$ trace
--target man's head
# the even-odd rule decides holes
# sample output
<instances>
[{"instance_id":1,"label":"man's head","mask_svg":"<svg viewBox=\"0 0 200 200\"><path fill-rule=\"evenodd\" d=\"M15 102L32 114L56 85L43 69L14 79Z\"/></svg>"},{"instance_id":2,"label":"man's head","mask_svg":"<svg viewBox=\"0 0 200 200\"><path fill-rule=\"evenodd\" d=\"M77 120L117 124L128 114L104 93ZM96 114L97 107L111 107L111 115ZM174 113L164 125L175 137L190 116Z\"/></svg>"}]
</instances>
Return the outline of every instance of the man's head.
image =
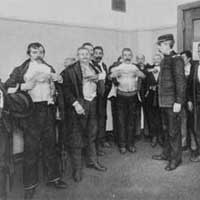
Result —
<instances>
[{"instance_id":1,"label":"man's head","mask_svg":"<svg viewBox=\"0 0 200 200\"><path fill-rule=\"evenodd\" d=\"M103 49L101 46L97 46L95 47L94 48L94 59L97 63L101 62L102 59L104 54Z\"/></svg>"},{"instance_id":2,"label":"man's head","mask_svg":"<svg viewBox=\"0 0 200 200\"><path fill-rule=\"evenodd\" d=\"M72 57L68 57L64 59L64 67L66 68L70 65L76 62L76 59Z\"/></svg>"},{"instance_id":3,"label":"man's head","mask_svg":"<svg viewBox=\"0 0 200 200\"><path fill-rule=\"evenodd\" d=\"M155 66L159 66L161 62L162 58L162 56L161 55L157 53L157 54L154 55L153 59L153 63Z\"/></svg>"},{"instance_id":4,"label":"man's head","mask_svg":"<svg viewBox=\"0 0 200 200\"><path fill-rule=\"evenodd\" d=\"M92 59L94 52L94 48L92 44L88 42L84 43L83 43L82 47L83 47L89 50L90 56L91 54L91 59Z\"/></svg>"},{"instance_id":5,"label":"man's head","mask_svg":"<svg viewBox=\"0 0 200 200\"><path fill-rule=\"evenodd\" d=\"M132 62L133 54L131 49L129 48L124 48L122 51L122 59L123 63L131 64L130 63Z\"/></svg>"},{"instance_id":6,"label":"man's head","mask_svg":"<svg viewBox=\"0 0 200 200\"><path fill-rule=\"evenodd\" d=\"M44 46L40 43L36 42L32 43L30 43L27 48L27 54L33 62L34 61L39 61L43 60L43 59L45 55L45 50Z\"/></svg>"},{"instance_id":7,"label":"man's head","mask_svg":"<svg viewBox=\"0 0 200 200\"><path fill-rule=\"evenodd\" d=\"M185 66L186 65L191 62L192 58L192 54L191 51L187 50L182 52L181 51L181 55L184 61Z\"/></svg>"},{"instance_id":8,"label":"man's head","mask_svg":"<svg viewBox=\"0 0 200 200\"><path fill-rule=\"evenodd\" d=\"M146 64L145 63L145 56L143 54L139 54L136 56L136 60L137 64L142 65Z\"/></svg>"},{"instance_id":9,"label":"man's head","mask_svg":"<svg viewBox=\"0 0 200 200\"><path fill-rule=\"evenodd\" d=\"M165 35L159 36L158 39L157 43L159 52L163 54L164 55L169 55L171 52L175 42L174 39L173 35L171 34L167 34Z\"/></svg>"},{"instance_id":10,"label":"man's head","mask_svg":"<svg viewBox=\"0 0 200 200\"><path fill-rule=\"evenodd\" d=\"M85 64L89 64L90 60L90 54L88 49L83 47L79 47L81 48L78 48L77 53L77 57L80 62L80 63Z\"/></svg>"}]
</instances>

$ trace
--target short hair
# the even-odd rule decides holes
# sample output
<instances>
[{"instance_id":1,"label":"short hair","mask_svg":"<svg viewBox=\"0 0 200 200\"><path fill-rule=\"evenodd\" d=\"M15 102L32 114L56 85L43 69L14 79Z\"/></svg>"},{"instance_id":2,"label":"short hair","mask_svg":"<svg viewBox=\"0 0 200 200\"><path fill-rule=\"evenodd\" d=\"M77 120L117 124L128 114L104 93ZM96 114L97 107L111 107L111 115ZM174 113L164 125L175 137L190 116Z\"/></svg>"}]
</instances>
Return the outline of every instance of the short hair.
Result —
<instances>
[{"instance_id":1,"label":"short hair","mask_svg":"<svg viewBox=\"0 0 200 200\"><path fill-rule=\"evenodd\" d=\"M45 49L43 45L41 43L37 42L32 42L34 43L30 43L27 48L27 55L30 55L30 52L31 48L35 49L39 49L41 46L43 49L44 55L45 53Z\"/></svg>"},{"instance_id":2,"label":"short hair","mask_svg":"<svg viewBox=\"0 0 200 200\"><path fill-rule=\"evenodd\" d=\"M86 42L82 44L82 47L89 46L93 47L92 43L88 42Z\"/></svg>"},{"instance_id":3,"label":"short hair","mask_svg":"<svg viewBox=\"0 0 200 200\"><path fill-rule=\"evenodd\" d=\"M184 51L183 50L180 54L182 55L185 54L187 58L193 59L192 58L192 52L188 50Z\"/></svg>"},{"instance_id":4,"label":"short hair","mask_svg":"<svg viewBox=\"0 0 200 200\"><path fill-rule=\"evenodd\" d=\"M88 51L89 54L89 50L86 48L82 46L78 48L77 51L77 55L80 50L84 50Z\"/></svg>"},{"instance_id":5,"label":"short hair","mask_svg":"<svg viewBox=\"0 0 200 200\"><path fill-rule=\"evenodd\" d=\"M129 48L123 48L122 50L122 54L126 51L128 51L132 53L132 50Z\"/></svg>"},{"instance_id":6,"label":"short hair","mask_svg":"<svg viewBox=\"0 0 200 200\"><path fill-rule=\"evenodd\" d=\"M102 50L100 51L104 52L103 49L103 47L101 46L95 46L93 50L94 50L94 51L98 49L98 50Z\"/></svg>"}]
</instances>

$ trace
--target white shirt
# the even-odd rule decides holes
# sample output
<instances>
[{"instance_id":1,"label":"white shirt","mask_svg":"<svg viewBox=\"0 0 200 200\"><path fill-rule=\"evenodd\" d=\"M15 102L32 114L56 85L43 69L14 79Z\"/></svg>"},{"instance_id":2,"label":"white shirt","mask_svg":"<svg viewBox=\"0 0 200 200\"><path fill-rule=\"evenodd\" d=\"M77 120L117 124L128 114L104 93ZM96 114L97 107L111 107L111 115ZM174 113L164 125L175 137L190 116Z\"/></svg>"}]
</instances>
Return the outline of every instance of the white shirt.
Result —
<instances>
[{"instance_id":1,"label":"white shirt","mask_svg":"<svg viewBox=\"0 0 200 200\"><path fill-rule=\"evenodd\" d=\"M103 67L103 63L102 60L99 64L100 68L101 68L101 72L99 74L99 79L101 80L105 80L106 78L106 72Z\"/></svg>"},{"instance_id":2,"label":"white shirt","mask_svg":"<svg viewBox=\"0 0 200 200\"><path fill-rule=\"evenodd\" d=\"M191 68L191 64L189 62L184 68L185 75L186 77L189 76Z\"/></svg>"},{"instance_id":3,"label":"white shirt","mask_svg":"<svg viewBox=\"0 0 200 200\"><path fill-rule=\"evenodd\" d=\"M55 90L54 85L50 77L51 73L51 71L50 67L45 64L41 63L38 63L34 61L32 62L30 62L29 67L27 71L24 76L24 81L26 82L32 80L30 79L34 79L37 80L34 88L28 91L29 94L34 102L39 102L46 101L49 103L53 103L53 94L51 93L55 92L52 90Z\"/></svg>"},{"instance_id":4,"label":"white shirt","mask_svg":"<svg viewBox=\"0 0 200 200\"><path fill-rule=\"evenodd\" d=\"M198 73L197 74L199 82L200 82L200 64L198 67Z\"/></svg>"},{"instance_id":5,"label":"white shirt","mask_svg":"<svg viewBox=\"0 0 200 200\"><path fill-rule=\"evenodd\" d=\"M96 97L97 93L96 90L97 92L97 86L96 82L93 81L88 78L90 76L96 75L94 70L90 67L92 66L81 66L82 73L83 77L83 95L85 100L90 101L91 101Z\"/></svg>"}]
</instances>

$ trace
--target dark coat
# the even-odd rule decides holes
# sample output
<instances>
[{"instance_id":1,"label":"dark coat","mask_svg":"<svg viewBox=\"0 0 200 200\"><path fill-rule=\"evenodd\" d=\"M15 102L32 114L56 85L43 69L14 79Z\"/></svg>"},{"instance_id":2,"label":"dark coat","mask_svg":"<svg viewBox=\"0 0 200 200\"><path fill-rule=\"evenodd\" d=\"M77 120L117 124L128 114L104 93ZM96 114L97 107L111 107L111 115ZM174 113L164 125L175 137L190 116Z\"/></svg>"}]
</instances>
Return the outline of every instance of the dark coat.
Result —
<instances>
[{"instance_id":1,"label":"dark coat","mask_svg":"<svg viewBox=\"0 0 200 200\"><path fill-rule=\"evenodd\" d=\"M19 85L23 83L24 83L24 76L27 71L29 67L30 59L28 59L19 66L14 68L14 69L10 75L8 79L5 83L5 88L8 89L10 87L16 87L18 83ZM51 71L52 72L54 73L55 72L54 68L50 65L43 61L44 63L45 64L50 67Z\"/></svg>"},{"instance_id":2,"label":"dark coat","mask_svg":"<svg viewBox=\"0 0 200 200\"><path fill-rule=\"evenodd\" d=\"M153 72L148 72L146 75L146 84L147 90L145 94L145 101L148 107L149 106L156 106L157 108L158 104L158 79L156 80L154 76ZM155 87L155 90L152 90L151 88L152 86Z\"/></svg>"},{"instance_id":3,"label":"dark coat","mask_svg":"<svg viewBox=\"0 0 200 200\"><path fill-rule=\"evenodd\" d=\"M188 80L190 84L188 86L187 93L188 97L188 101L192 101L193 105L194 122L194 130L197 131L197 88L198 78L198 74L199 62L195 62L197 63L194 63L192 69L190 73L189 80Z\"/></svg>"},{"instance_id":4,"label":"dark coat","mask_svg":"<svg viewBox=\"0 0 200 200\"><path fill-rule=\"evenodd\" d=\"M173 103L178 103L182 104L185 102L185 98L186 82L184 71L184 64L183 60L180 55L179 57L173 53L169 54L171 55L164 56L163 60L162 60L160 65L161 69L160 68L159 85L159 91L158 89L159 97L159 106L162 107L173 107Z\"/></svg>"},{"instance_id":5,"label":"dark coat","mask_svg":"<svg viewBox=\"0 0 200 200\"><path fill-rule=\"evenodd\" d=\"M71 118L67 117L68 121L66 122L68 131L66 137L66 142L68 146L73 147L81 148L84 144L82 121L82 116L78 115L75 111L73 104L76 100L77 101L84 107L84 100L82 84L83 80L80 62L76 62L64 70L62 74L63 76L63 87L65 106L67 109L68 114L67 115ZM104 95L104 91L102 88L104 83L102 81L98 81L97 86L97 96L99 95L103 96Z\"/></svg>"}]
</instances>

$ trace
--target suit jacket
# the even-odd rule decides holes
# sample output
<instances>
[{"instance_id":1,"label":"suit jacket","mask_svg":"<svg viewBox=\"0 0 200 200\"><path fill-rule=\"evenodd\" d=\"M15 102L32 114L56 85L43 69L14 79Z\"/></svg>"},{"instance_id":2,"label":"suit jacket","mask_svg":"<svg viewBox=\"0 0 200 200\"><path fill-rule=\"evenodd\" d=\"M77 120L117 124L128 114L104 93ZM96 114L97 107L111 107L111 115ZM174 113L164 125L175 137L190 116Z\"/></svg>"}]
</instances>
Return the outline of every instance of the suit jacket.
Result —
<instances>
[{"instance_id":1,"label":"suit jacket","mask_svg":"<svg viewBox=\"0 0 200 200\"><path fill-rule=\"evenodd\" d=\"M23 83L24 83L24 76L27 71L29 67L30 59L28 59L19 66L14 68L14 69L11 73L9 77L5 83L5 88L8 89L10 87L16 87L18 83L19 85ZM55 71L53 67L45 62L44 60L43 63L50 67L52 73L56 72ZM19 89L20 91L20 86Z\"/></svg>"},{"instance_id":2,"label":"suit jacket","mask_svg":"<svg viewBox=\"0 0 200 200\"><path fill-rule=\"evenodd\" d=\"M173 107L173 103L178 103L183 104L185 101L186 81L184 71L184 64L183 60L181 56L177 56L173 51L170 55L166 55L161 62L160 67L161 67L160 71L159 82L159 91L158 89L159 97L159 106L162 107Z\"/></svg>"},{"instance_id":3,"label":"suit jacket","mask_svg":"<svg viewBox=\"0 0 200 200\"><path fill-rule=\"evenodd\" d=\"M197 88L198 78L198 74L199 62L195 62L194 64L193 62L193 67L191 69L190 74L188 78L188 82L190 83L188 86L187 93L188 97L188 101L192 101L193 105L194 122L194 130L197 131L198 131L197 128Z\"/></svg>"},{"instance_id":4,"label":"suit jacket","mask_svg":"<svg viewBox=\"0 0 200 200\"><path fill-rule=\"evenodd\" d=\"M76 101L83 101L84 98L83 93L82 83L83 81L82 73L81 69L80 62L77 62L71 65L63 71L63 86L65 102L70 106ZM103 96L104 94L103 83L104 85L103 81L98 81L97 86L97 96L99 95ZM91 67L95 67L93 66L91 65ZM96 73L98 73L97 71Z\"/></svg>"},{"instance_id":5,"label":"suit jacket","mask_svg":"<svg viewBox=\"0 0 200 200\"><path fill-rule=\"evenodd\" d=\"M158 104L158 79L156 80L154 75L153 72L149 72L147 73L146 74L146 84L147 90L145 96L146 99L145 100L148 106L156 106L157 108ZM152 90L151 87L154 87L155 89L156 90Z\"/></svg>"}]
</instances>

